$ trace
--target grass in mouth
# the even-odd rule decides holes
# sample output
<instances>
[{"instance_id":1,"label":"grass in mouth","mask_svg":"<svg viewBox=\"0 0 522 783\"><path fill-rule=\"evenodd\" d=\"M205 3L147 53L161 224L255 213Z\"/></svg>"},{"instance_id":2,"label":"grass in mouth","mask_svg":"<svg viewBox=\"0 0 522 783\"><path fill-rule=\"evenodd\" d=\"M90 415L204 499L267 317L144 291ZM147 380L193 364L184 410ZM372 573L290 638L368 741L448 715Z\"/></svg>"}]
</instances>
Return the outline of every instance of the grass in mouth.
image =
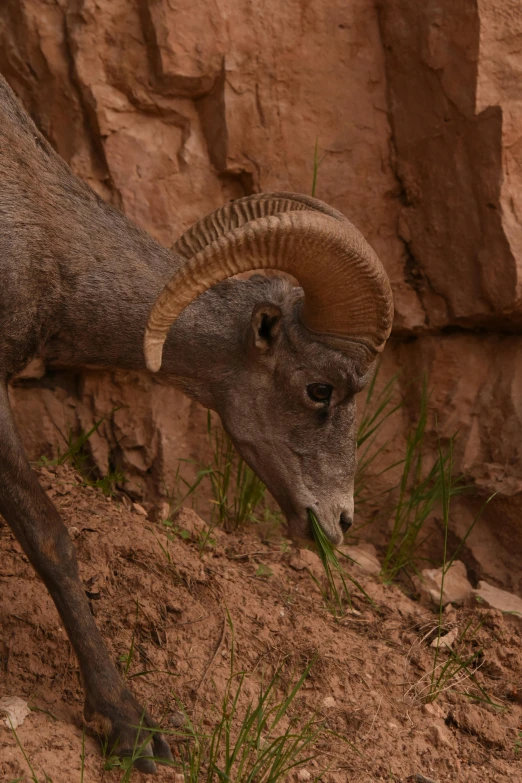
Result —
<instances>
[{"instance_id":1,"label":"grass in mouth","mask_svg":"<svg viewBox=\"0 0 522 783\"><path fill-rule=\"evenodd\" d=\"M319 582L311 575L325 598L331 602L335 614L344 612L345 605L342 597L351 607L351 594L348 586L348 582L352 583L374 607L374 602L359 583L343 569L339 561L338 555L353 562L354 561L335 547L326 535L313 511L309 509L308 513L312 528L313 536L327 579L328 587L326 593ZM341 586L340 591L335 578L336 574L340 578Z\"/></svg>"}]
</instances>

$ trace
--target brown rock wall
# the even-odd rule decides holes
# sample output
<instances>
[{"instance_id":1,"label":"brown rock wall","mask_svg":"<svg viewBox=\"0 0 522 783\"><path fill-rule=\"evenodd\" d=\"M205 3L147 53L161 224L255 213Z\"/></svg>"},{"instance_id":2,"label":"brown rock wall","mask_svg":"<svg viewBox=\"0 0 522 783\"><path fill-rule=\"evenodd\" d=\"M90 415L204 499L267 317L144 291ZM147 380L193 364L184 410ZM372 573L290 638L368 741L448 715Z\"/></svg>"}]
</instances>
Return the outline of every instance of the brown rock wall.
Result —
<instances>
[{"instance_id":1,"label":"brown rock wall","mask_svg":"<svg viewBox=\"0 0 522 783\"><path fill-rule=\"evenodd\" d=\"M521 112L517 78L522 17L522 7L513 1L499 5L491 0L458 2L433 0L387 0L380 4L381 31L385 50L390 118L392 124L396 172L402 186L399 232L410 252L405 274L421 296L429 327L440 328L449 324L486 325L490 328L519 329L521 320L519 271L522 227L518 205L522 184L522 170L515 129Z\"/></svg>"},{"instance_id":2,"label":"brown rock wall","mask_svg":"<svg viewBox=\"0 0 522 783\"><path fill-rule=\"evenodd\" d=\"M517 0L504 0L500 5L491 0L479 0L478 5L481 21L479 51L480 55L477 85L477 111L482 111L489 106L498 106L502 116L502 176L500 184L500 197L502 226L514 256L517 273L516 310L521 311L521 295L520 284L522 257L522 97L520 89L522 77L522 58L520 54L522 43L522 8Z\"/></svg>"},{"instance_id":3,"label":"brown rock wall","mask_svg":"<svg viewBox=\"0 0 522 783\"><path fill-rule=\"evenodd\" d=\"M400 384L407 414L413 418L418 411L423 373L429 380L429 399L430 425L427 431L427 444L432 446L434 455L439 436L444 447L454 438L455 474L461 473L475 489L474 494L461 496L452 505L452 527L457 536L463 537L488 498L495 496L484 508L460 558L464 560L477 580L481 578L497 578L506 586L522 593L522 539L521 535L522 473L522 357L519 336L473 334L456 334L449 336L426 336L409 343L400 341L392 346L391 351L394 366L401 374ZM394 426L400 426L402 421L397 419ZM389 359L388 374L392 372Z\"/></svg>"}]
</instances>

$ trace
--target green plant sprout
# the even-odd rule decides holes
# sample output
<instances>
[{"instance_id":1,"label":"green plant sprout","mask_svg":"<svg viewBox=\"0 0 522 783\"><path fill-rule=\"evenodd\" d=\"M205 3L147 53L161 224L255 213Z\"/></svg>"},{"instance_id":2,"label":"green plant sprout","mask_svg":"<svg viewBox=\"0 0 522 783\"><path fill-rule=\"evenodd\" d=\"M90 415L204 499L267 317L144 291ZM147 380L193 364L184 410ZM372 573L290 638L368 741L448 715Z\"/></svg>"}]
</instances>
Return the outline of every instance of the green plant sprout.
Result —
<instances>
[{"instance_id":1,"label":"green plant sprout","mask_svg":"<svg viewBox=\"0 0 522 783\"><path fill-rule=\"evenodd\" d=\"M445 453L439 447L439 455L428 470L425 469L426 455L425 441L428 411L428 396L426 380L424 378L421 396L419 415L416 427L407 435L406 450L398 491L398 499L393 510L393 525L381 571L381 576L385 582L393 582L399 574L409 568L416 572L417 550L426 538L421 538L427 522L436 508L439 508L444 501L446 490L449 499L468 491L469 487L464 484L461 476L455 477L452 471L447 475L446 471L451 459L454 438L449 438L449 445ZM446 479L450 482L447 487L445 483Z\"/></svg>"},{"instance_id":2,"label":"green plant sprout","mask_svg":"<svg viewBox=\"0 0 522 783\"><path fill-rule=\"evenodd\" d=\"M278 697L276 691L281 679L281 666L266 684L261 683L258 694L242 710L240 703L246 677L246 672L236 672L234 630L230 616L227 611L227 620L231 635L230 671L216 724L210 733L202 733L196 729L181 705L186 720L184 728L174 733L180 745L184 783L278 783L288 779L289 773L317 757L316 745L326 734L338 737L313 715L303 721L290 715L290 709L309 675L316 659L310 661L301 675L290 687L282 698ZM319 782L324 769L313 780ZM354 748L347 740L346 744Z\"/></svg>"},{"instance_id":3,"label":"green plant sprout","mask_svg":"<svg viewBox=\"0 0 522 783\"><path fill-rule=\"evenodd\" d=\"M437 639L429 685L426 695L426 701L433 701L444 691L464 681L470 681L478 693L464 690L464 695L478 701L483 701L498 709L503 709L502 705L495 703L476 679L474 672L483 655L482 650L477 649L466 656L458 652L465 642L471 642L482 625L482 621L468 634L471 624L471 619L457 641L457 652L444 646L441 642L443 623L443 601L445 577L468 539L486 507L495 495L490 496L484 503L451 557L448 554L448 541L451 501L453 494L453 444L450 440L448 451L444 454L439 440L438 451L438 475L440 479L440 494L442 507L444 539L443 546L443 560L438 612ZM445 649L448 654L447 660L439 665L439 658Z\"/></svg>"},{"instance_id":4,"label":"green plant sprout","mask_svg":"<svg viewBox=\"0 0 522 783\"><path fill-rule=\"evenodd\" d=\"M347 602L351 607L351 595L347 584L347 580L355 586L374 607L374 602L359 583L341 567L337 555L338 554L347 559L352 560L348 556L338 550L330 541L325 534L313 512L309 510L308 512L314 538L327 579L328 588L326 593L316 578L309 572L313 580L319 588L325 599L332 601L334 614L338 612L342 614L344 611L343 594ZM342 590L339 592L335 579L335 574L341 579Z\"/></svg>"},{"instance_id":5,"label":"green plant sprout","mask_svg":"<svg viewBox=\"0 0 522 783\"><path fill-rule=\"evenodd\" d=\"M370 476L370 470L389 443L387 441L377 447L380 431L385 422L396 412L402 408L403 401L395 402L398 374L391 377L380 392L376 393L376 383L379 375L380 365L378 365L368 388L358 428L357 439L358 465L354 485L354 499L356 514L362 510L369 503L375 504L377 497L389 494L394 487L385 488L378 496L373 486L376 479L403 463L402 459L392 464L387 465ZM365 524L357 526L357 531L362 528Z\"/></svg>"},{"instance_id":6,"label":"green plant sprout","mask_svg":"<svg viewBox=\"0 0 522 783\"><path fill-rule=\"evenodd\" d=\"M318 143L318 138L316 137L314 148L313 169L312 181L311 194L314 198L316 194L317 180L318 172L321 165L326 158L326 154L319 160Z\"/></svg>"},{"instance_id":7,"label":"green plant sprout","mask_svg":"<svg viewBox=\"0 0 522 783\"><path fill-rule=\"evenodd\" d=\"M68 424L66 436L59 430L60 434L67 445L67 449L63 452L58 448L58 457L50 460L42 456L38 461L38 466L60 466L67 463L73 466L83 478L84 485L98 488L108 497L114 496L116 485L124 483L125 479L124 475L121 471L112 470L104 476L96 476L98 470L93 467L86 446L93 434L97 432L101 424L105 421L105 417L101 417L92 427L89 431L76 434ZM116 407L111 414L118 410Z\"/></svg>"},{"instance_id":8,"label":"green plant sprout","mask_svg":"<svg viewBox=\"0 0 522 783\"><path fill-rule=\"evenodd\" d=\"M270 510L266 501L266 488L264 484L239 456L226 433L219 427L213 427L210 411L207 420L207 433L212 449L212 460L208 463L200 463L194 480L191 482L181 476L178 469L175 481L184 485L185 491L176 503L171 503L169 518L163 524L168 527L170 522L175 534L182 535L175 529L171 519L189 497L193 497L196 489L204 482L209 482L212 498L211 524L198 541L201 550L210 544L212 531L215 526L220 525L226 530L233 531L250 522L256 523L270 520L279 523L279 512Z\"/></svg>"}]
</instances>

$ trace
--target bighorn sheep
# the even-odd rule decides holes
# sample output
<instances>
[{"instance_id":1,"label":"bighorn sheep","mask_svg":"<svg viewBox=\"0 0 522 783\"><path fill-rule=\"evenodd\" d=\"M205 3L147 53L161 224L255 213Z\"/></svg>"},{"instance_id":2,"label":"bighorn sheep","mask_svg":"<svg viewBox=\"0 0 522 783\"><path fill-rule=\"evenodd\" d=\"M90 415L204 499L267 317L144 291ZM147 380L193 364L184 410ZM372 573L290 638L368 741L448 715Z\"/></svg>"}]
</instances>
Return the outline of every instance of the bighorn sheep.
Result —
<instances>
[{"instance_id":1,"label":"bighorn sheep","mask_svg":"<svg viewBox=\"0 0 522 783\"><path fill-rule=\"evenodd\" d=\"M137 724L154 727L153 721L122 683L96 626L78 573L74 547L57 511L38 482L25 455L9 408L7 381L38 354L50 365L150 369L217 413L241 454L266 484L283 509L293 534L308 535L308 509L313 509L330 540L339 543L352 518L355 459L355 393L362 388L390 332L393 308L388 278L371 248L343 215L314 198L287 193L253 195L224 206L186 232L169 252L81 182L41 135L0 76L0 458L0 511L50 592L78 659L84 688L86 719L98 718L122 755L136 746ZM148 735L144 728L139 736L145 746L138 768L154 772L152 758L171 759L170 747L158 731ZM303 288L276 277L254 276L250 281L230 280L237 272L265 267L290 272Z\"/></svg>"}]
</instances>

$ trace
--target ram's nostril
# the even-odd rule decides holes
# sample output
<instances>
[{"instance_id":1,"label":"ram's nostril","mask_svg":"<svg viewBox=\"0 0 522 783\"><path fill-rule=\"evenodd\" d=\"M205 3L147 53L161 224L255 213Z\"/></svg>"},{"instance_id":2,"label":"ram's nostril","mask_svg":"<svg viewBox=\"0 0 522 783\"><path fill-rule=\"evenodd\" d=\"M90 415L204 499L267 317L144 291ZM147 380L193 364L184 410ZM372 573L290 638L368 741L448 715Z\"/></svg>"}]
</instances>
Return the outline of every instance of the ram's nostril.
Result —
<instances>
[{"instance_id":1,"label":"ram's nostril","mask_svg":"<svg viewBox=\"0 0 522 783\"><path fill-rule=\"evenodd\" d=\"M352 519L346 512L342 512L340 516L340 524L342 532L345 533L349 530L353 523Z\"/></svg>"}]
</instances>

